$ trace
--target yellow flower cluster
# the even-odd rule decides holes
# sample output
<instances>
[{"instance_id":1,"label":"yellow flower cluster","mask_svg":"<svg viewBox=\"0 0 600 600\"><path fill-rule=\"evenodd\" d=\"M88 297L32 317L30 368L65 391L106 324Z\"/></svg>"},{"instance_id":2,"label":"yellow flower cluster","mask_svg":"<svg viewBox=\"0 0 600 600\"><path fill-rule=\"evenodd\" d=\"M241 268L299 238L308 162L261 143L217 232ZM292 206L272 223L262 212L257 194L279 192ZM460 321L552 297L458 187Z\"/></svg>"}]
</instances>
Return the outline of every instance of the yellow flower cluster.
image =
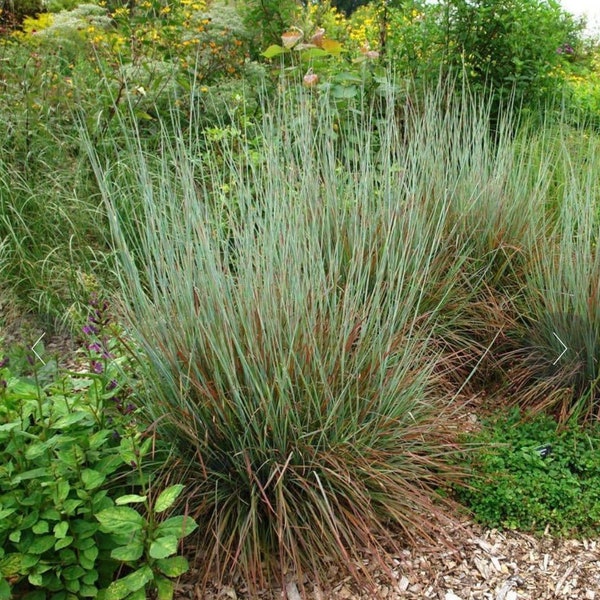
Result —
<instances>
[{"instance_id":1,"label":"yellow flower cluster","mask_svg":"<svg viewBox=\"0 0 600 600\"><path fill-rule=\"evenodd\" d=\"M380 8L370 4L359 7L352 15L348 24L348 34L351 41L355 42L356 45L360 46L377 47L379 39L379 25L381 17Z\"/></svg>"}]
</instances>

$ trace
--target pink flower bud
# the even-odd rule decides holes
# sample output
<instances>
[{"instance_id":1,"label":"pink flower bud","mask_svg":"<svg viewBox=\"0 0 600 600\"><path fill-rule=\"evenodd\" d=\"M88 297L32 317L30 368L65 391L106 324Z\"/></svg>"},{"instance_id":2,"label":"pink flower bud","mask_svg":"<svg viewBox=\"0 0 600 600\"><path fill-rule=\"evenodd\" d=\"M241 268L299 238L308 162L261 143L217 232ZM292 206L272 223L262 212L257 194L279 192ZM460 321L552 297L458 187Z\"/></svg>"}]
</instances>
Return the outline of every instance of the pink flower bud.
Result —
<instances>
[{"instance_id":1,"label":"pink flower bud","mask_svg":"<svg viewBox=\"0 0 600 600\"><path fill-rule=\"evenodd\" d=\"M319 80L319 78L317 74L310 72L308 72L308 73L304 75L303 80L304 85L309 88L315 87L317 84Z\"/></svg>"}]
</instances>

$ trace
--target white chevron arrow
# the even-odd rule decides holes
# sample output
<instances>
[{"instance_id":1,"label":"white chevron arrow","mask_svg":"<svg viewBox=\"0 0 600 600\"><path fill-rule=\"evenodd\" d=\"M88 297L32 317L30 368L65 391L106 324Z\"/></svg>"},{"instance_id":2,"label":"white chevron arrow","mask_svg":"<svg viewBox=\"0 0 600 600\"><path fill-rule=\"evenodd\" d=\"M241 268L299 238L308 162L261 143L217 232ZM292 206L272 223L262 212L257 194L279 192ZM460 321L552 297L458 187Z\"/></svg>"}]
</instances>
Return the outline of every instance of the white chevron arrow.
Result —
<instances>
[{"instance_id":1,"label":"white chevron arrow","mask_svg":"<svg viewBox=\"0 0 600 600\"><path fill-rule=\"evenodd\" d=\"M31 349L39 360L45 365L46 364L44 360L40 357L38 353L36 352L35 347L42 339L45 335L45 333L43 333L33 345L31 348Z\"/></svg>"},{"instance_id":2,"label":"white chevron arrow","mask_svg":"<svg viewBox=\"0 0 600 600\"><path fill-rule=\"evenodd\" d=\"M556 365L562 356L564 355L568 348L567 347L557 334L553 332L553 334L563 347L564 349L563 351L554 362L553 365Z\"/></svg>"}]
</instances>

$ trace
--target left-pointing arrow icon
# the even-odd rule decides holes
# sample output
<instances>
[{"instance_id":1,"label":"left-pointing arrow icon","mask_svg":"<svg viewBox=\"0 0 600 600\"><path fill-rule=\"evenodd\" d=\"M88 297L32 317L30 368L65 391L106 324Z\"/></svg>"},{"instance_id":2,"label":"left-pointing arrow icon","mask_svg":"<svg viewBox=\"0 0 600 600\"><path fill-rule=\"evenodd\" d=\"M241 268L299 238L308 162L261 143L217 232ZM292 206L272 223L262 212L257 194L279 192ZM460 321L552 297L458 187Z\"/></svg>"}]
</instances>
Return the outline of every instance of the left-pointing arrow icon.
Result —
<instances>
[{"instance_id":1,"label":"left-pointing arrow icon","mask_svg":"<svg viewBox=\"0 0 600 600\"><path fill-rule=\"evenodd\" d=\"M562 352L554 362L553 365L556 365L563 355L564 355L568 348L567 347L557 334L553 332L553 334L563 347L564 349Z\"/></svg>"},{"instance_id":2,"label":"left-pointing arrow icon","mask_svg":"<svg viewBox=\"0 0 600 600\"><path fill-rule=\"evenodd\" d=\"M31 349L39 360L45 365L46 364L45 362L36 351L35 348L35 347L42 339L45 335L45 333L43 333L33 345L31 348Z\"/></svg>"}]
</instances>

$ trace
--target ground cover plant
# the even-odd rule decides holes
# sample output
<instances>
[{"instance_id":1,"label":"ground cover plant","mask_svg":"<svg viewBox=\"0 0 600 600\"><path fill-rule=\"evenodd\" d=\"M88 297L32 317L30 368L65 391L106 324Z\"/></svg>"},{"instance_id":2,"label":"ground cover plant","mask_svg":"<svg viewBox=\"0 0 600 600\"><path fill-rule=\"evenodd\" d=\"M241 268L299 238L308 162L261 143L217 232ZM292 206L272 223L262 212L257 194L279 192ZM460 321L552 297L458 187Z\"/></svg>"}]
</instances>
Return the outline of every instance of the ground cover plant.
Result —
<instances>
[{"instance_id":1,"label":"ground cover plant","mask_svg":"<svg viewBox=\"0 0 600 600\"><path fill-rule=\"evenodd\" d=\"M458 489L459 498L472 510L476 520L489 527L511 529L566 536L597 536L600 520L600 465L598 450L600 434L597 424L583 429L572 423L561 427L550 416L525 414L514 408L491 416L483 420L480 431L466 436L466 443L477 445L476 450L465 455L473 474L469 485Z\"/></svg>"}]
</instances>

